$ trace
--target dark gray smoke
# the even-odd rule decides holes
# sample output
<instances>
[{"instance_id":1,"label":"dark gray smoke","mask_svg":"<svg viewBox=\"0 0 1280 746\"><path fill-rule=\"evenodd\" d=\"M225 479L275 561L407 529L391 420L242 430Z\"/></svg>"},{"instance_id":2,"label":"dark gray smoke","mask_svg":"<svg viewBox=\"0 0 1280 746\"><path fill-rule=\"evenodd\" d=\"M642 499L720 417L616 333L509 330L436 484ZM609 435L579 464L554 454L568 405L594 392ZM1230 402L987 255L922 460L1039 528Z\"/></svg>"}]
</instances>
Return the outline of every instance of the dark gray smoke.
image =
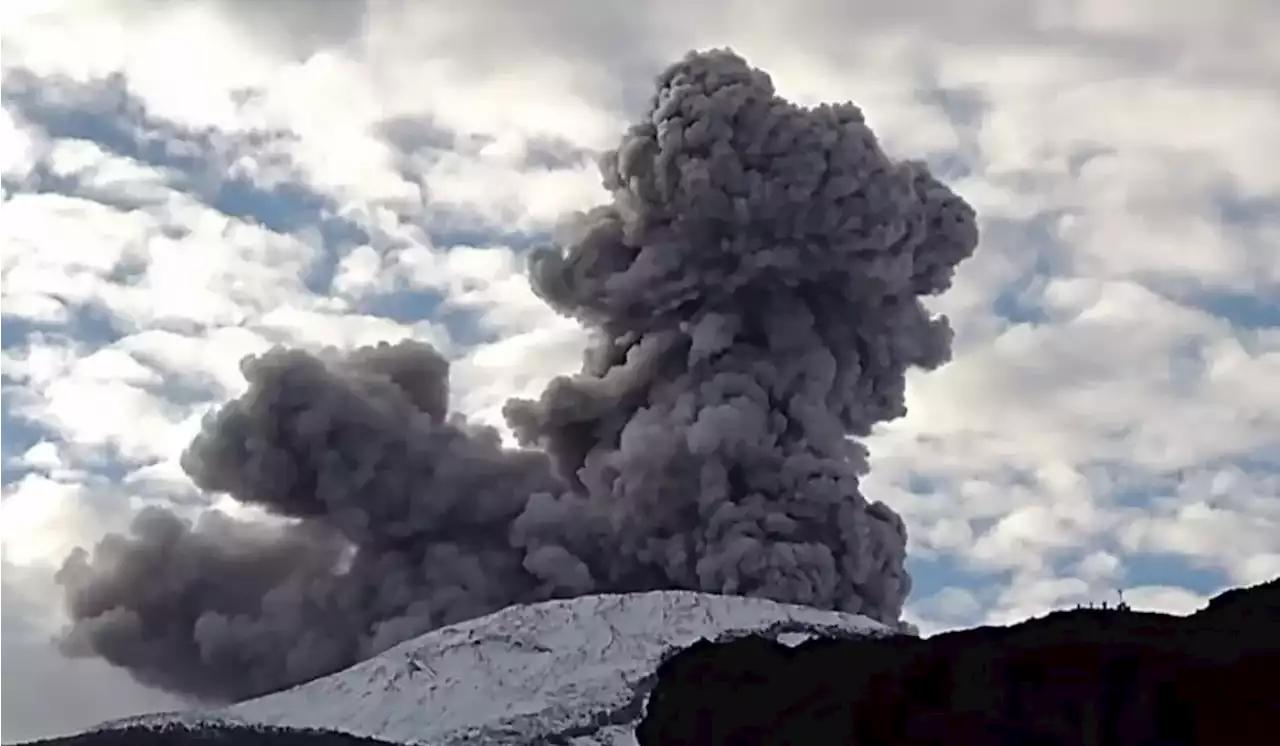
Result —
<instances>
[{"instance_id":1,"label":"dark gray smoke","mask_svg":"<svg viewBox=\"0 0 1280 746\"><path fill-rule=\"evenodd\" d=\"M598 592L680 589L759 596L898 621L909 589L903 521L890 509L859 494L867 453L852 437L904 413L904 370L936 367L948 358L951 334L945 318L930 316L918 299L947 289L954 269L978 244L974 212L918 162L892 162L853 104L802 108L777 96L770 78L728 51L691 54L661 74L649 110L600 165L612 202L578 217L567 245L538 252L530 264L531 285L551 307L578 319L596 335L578 375L554 379L537 401L511 400L504 411L523 448L504 449L497 432L446 413L448 364L431 346L416 342L319 353L278 348L242 363L249 391L213 414L182 460L195 485L296 520L272 527L210 513L193 526L158 508L140 513L129 536L109 536L90 553L77 549L59 574L71 620L62 644L68 654L98 656L150 685L214 702L252 697L338 670L412 636L512 604Z\"/></svg>"}]
</instances>

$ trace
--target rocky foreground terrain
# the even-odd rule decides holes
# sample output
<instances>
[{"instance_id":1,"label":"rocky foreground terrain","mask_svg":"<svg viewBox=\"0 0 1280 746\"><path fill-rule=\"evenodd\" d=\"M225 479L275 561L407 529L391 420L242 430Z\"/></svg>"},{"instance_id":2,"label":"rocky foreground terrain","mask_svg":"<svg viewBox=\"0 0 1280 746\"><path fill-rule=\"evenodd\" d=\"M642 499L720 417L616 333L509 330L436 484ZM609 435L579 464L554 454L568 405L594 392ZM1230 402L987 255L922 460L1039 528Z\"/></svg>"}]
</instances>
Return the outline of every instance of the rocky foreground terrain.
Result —
<instances>
[{"instance_id":1,"label":"rocky foreground terrain","mask_svg":"<svg viewBox=\"0 0 1280 746\"><path fill-rule=\"evenodd\" d=\"M1037 746L1212 746L1268 740L1280 729L1280 581L1224 593L1188 618L1110 608L1060 611L1010 627L983 627L941 634L925 639L903 636L812 640L791 648L760 637L694 644L664 662L637 736L641 745L726 744L850 744L910 746L967 744Z\"/></svg>"},{"instance_id":2,"label":"rocky foreground terrain","mask_svg":"<svg viewBox=\"0 0 1280 746\"><path fill-rule=\"evenodd\" d=\"M331 677L220 711L173 713L131 719L76 736L32 742L41 746L376 746L411 743L444 746L511 744L585 746L761 745L972 746L1210 746L1267 741L1280 727L1280 585L1280 580L1223 593L1194 615L1183 617L1118 609L1070 609L1007 627L982 627L921 638L893 632L860 617L742 598L673 592L590 597L517 608L428 634Z\"/></svg>"},{"instance_id":3,"label":"rocky foreground terrain","mask_svg":"<svg viewBox=\"0 0 1280 746\"><path fill-rule=\"evenodd\" d=\"M170 725L166 727L138 725L106 729L77 735L29 742L30 746L394 746L390 742L321 729L298 729L216 723Z\"/></svg>"}]
</instances>

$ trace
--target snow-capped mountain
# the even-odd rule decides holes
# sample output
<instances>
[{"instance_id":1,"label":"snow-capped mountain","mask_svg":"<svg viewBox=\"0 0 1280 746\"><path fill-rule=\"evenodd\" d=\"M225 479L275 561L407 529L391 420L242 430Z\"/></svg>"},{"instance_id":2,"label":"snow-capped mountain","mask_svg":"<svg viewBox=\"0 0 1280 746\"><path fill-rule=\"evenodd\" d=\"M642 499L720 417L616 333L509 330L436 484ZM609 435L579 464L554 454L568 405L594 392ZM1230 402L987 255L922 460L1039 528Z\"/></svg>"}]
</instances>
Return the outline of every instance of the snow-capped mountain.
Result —
<instances>
[{"instance_id":1,"label":"snow-capped mountain","mask_svg":"<svg viewBox=\"0 0 1280 746\"><path fill-rule=\"evenodd\" d=\"M225 722L328 729L395 742L430 745L555 743L608 746L631 745L658 665L670 654L701 639L715 640L760 632L788 643L816 635L846 637L897 633L863 616L783 604L762 599L678 591L648 593L599 595L508 608L490 615L440 629L408 641L340 673L214 712L181 714L183 722Z\"/></svg>"},{"instance_id":2,"label":"snow-capped mountain","mask_svg":"<svg viewBox=\"0 0 1280 746\"><path fill-rule=\"evenodd\" d=\"M860 616L780 604L761 599L668 591L639 594L590 596L508 608L491 615L431 632L335 675L231 707L228 712L241 721L278 725L327 728L394 741L442 746L467 743L527 743L559 735L565 742L608 744L634 743L632 727L643 716L643 701L658 665L667 655L700 639L716 639L747 633L827 635L888 633L884 626Z\"/></svg>"}]
</instances>

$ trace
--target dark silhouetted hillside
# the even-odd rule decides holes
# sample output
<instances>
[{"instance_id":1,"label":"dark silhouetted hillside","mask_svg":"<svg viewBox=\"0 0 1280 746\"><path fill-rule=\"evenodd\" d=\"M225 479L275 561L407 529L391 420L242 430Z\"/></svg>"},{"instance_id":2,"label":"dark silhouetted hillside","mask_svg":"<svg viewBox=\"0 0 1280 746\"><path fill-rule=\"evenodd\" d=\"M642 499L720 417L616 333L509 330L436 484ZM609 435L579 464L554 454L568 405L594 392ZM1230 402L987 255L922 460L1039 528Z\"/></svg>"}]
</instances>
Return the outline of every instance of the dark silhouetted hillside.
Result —
<instances>
[{"instance_id":1,"label":"dark silhouetted hillside","mask_svg":"<svg viewBox=\"0 0 1280 746\"><path fill-rule=\"evenodd\" d=\"M389 742L326 730L275 728L271 727L215 724L183 726L169 724L162 728L134 726L89 732L70 736L28 742L22 746L392 746Z\"/></svg>"},{"instance_id":2,"label":"dark silhouetted hillside","mask_svg":"<svg viewBox=\"0 0 1280 746\"><path fill-rule=\"evenodd\" d=\"M760 637L694 645L664 663L638 734L640 746L831 744L870 746L945 744L1092 746L1212 746L1237 743L1241 735L1280 732L1280 697L1275 693L1280 661L1280 581L1223 593L1197 614L1186 617L1123 610L1085 609L1058 612L1009 627L981 627L923 638L899 637L810 641L793 649Z\"/></svg>"}]
</instances>

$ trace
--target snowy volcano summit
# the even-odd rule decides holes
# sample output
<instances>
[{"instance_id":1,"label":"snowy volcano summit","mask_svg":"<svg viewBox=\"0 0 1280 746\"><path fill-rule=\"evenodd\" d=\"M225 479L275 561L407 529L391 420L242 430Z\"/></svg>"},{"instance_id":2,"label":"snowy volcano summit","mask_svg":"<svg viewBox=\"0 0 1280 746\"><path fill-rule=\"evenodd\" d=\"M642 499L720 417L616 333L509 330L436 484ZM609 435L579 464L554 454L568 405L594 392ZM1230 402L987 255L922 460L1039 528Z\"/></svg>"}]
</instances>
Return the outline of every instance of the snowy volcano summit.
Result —
<instances>
[{"instance_id":1,"label":"snowy volcano summit","mask_svg":"<svg viewBox=\"0 0 1280 746\"><path fill-rule=\"evenodd\" d=\"M657 591L644 593L595 595L512 607L408 640L348 669L293 688L217 710L146 716L103 726L161 729L271 726L293 730L316 729L409 744L451 745L559 743L580 746L632 746L659 664L698 640L721 641L755 634L791 643L814 637L866 637L900 632L863 616L779 603L764 599L683 591Z\"/></svg>"},{"instance_id":2,"label":"snowy volcano summit","mask_svg":"<svg viewBox=\"0 0 1280 746\"><path fill-rule=\"evenodd\" d=\"M777 603L763 599L679 591L598 595L507 608L493 614L437 630L400 644L371 659L328 677L226 708L233 721L279 726L322 728L398 742L438 745L471 743L516 744L551 742L582 744L634 744L633 728L644 715L644 702L660 661L700 639L719 640L749 634L787 637L888 635L894 631L863 616Z\"/></svg>"}]
</instances>

